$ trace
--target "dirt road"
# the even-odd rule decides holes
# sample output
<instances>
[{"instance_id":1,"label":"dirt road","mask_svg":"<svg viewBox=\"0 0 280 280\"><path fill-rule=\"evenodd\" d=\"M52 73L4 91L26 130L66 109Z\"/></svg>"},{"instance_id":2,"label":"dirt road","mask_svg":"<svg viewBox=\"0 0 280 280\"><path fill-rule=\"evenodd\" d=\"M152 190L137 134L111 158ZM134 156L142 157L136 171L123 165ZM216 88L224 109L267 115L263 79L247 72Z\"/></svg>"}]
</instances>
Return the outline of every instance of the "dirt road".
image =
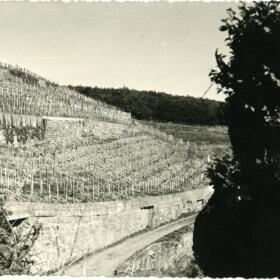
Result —
<instances>
[{"instance_id":1,"label":"dirt road","mask_svg":"<svg viewBox=\"0 0 280 280\"><path fill-rule=\"evenodd\" d=\"M193 224L196 215L193 215L186 218L183 218L179 220L162 226L152 230L132 237L127 239L116 245L109 248L105 249L99 253L93 254L78 262L73 264L69 267L67 267L55 275L82 276L105 276L109 277L114 275L114 272L117 268L120 265L127 259L139 250L143 248L156 241L162 237L187 225Z\"/></svg>"}]
</instances>

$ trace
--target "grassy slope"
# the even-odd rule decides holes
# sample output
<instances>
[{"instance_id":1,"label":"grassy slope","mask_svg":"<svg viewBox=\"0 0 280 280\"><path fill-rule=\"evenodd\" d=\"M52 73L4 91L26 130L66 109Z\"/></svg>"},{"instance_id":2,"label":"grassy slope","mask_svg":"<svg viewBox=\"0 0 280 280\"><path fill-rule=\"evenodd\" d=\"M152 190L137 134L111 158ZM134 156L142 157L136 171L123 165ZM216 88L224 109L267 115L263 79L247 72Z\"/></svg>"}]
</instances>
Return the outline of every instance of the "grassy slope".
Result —
<instances>
[{"instance_id":1,"label":"grassy slope","mask_svg":"<svg viewBox=\"0 0 280 280\"><path fill-rule=\"evenodd\" d=\"M191 125L186 125L170 123L164 123L148 121L143 123L150 125L163 131L169 134L171 134L178 138L182 138L184 141L188 141L195 142L199 144L224 144L229 145L229 140L227 132L227 128L224 126L213 126Z\"/></svg>"},{"instance_id":2,"label":"grassy slope","mask_svg":"<svg viewBox=\"0 0 280 280\"><path fill-rule=\"evenodd\" d=\"M178 138L182 138L184 142L189 141L192 143L196 143L199 146L203 146L205 151L206 151L210 154L216 154L220 156L224 155L226 152L230 152L230 142L227 131L227 127L223 126L213 126L191 125L186 125L170 123L164 123L149 121L141 122L152 126L158 129L174 136Z\"/></svg>"}]
</instances>

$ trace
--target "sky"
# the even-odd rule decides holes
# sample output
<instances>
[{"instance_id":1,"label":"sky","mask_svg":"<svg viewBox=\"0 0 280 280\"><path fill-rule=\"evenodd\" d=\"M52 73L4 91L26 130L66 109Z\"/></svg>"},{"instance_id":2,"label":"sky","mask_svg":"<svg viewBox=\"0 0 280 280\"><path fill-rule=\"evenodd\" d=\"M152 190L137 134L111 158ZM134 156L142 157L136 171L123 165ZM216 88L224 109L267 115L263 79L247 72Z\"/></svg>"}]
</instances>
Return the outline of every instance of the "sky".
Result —
<instances>
[{"instance_id":1,"label":"sky","mask_svg":"<svg viewBox=\"0 0 280 280\"><path fill-rule=\"evenodd\" d=\"M191 95L200 98L210 84L208 73L215 65L214 53L217 48L222 52L227 52L224 40L226 34L218 30L222 20L226 15L225 10L231 7L235 8L237 4L233 2L177 2L173 3L163 2L127 2L123 3L115 2L94 2L90 3L82 2L75 3L49 2L34 3L30 2L0 2L0 60L6 62L24 67L60 84L65 84L107 87L125 87L143 90L155 90L177 95ZM218 94L214 85L205 97L212 99L223 100L222 94Z\"/></svg>"}]
</instances>

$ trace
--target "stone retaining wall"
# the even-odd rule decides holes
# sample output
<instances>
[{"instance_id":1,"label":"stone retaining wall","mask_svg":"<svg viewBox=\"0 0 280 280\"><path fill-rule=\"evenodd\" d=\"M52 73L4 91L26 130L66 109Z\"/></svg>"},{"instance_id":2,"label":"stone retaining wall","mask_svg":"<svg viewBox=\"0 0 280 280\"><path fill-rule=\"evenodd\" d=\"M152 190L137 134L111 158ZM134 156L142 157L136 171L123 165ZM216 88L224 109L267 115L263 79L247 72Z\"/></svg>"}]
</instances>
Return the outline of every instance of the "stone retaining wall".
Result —
<instances>
[{"instance_id":1,"label":"stone retaining wall","mask_svg":"<svg viewBox=\"0 0 280 280\"><path fill-rule=\"evenodd\" d=\"M211 195L211 191L208 187L175 194L153 197L145 197L123 201L101 202L95 203L73 204L58 204L14 202L6 205L7 210L11 213L9 217L13 221L18 220L18 226L20 230L28 229L29 226L35 222L40 222L43 226L41 233L32 250L35 263L32 268L32 274L47 274L48 272L57 270L65 265L74 261L89 253L93 252L115 243L132 234L136 233L149 227L155 227L167 222L178 219L181 215L194 211L199 210Z\"/></svg>"}]
</instances>

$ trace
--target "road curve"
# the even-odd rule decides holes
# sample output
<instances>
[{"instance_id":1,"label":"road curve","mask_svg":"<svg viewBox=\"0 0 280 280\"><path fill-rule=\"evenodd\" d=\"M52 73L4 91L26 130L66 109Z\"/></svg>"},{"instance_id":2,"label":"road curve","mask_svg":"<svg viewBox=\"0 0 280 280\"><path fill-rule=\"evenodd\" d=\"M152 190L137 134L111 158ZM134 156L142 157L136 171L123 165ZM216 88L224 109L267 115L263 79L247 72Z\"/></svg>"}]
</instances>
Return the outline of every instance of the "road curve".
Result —
<instances>
[{"instance_id":1,"label":"road curve","mask_svg":"<svg viewBox=\"0 0 280 280\"><path fill-rule=\"evenodd\" d=\"M110 247L99 252L91 255L80 261L71 265L71 266L65 268L55 275L80 276L103 276L112 277L117 267L123 263L127 259L135 253L145 247L156 241L162 237L183 227L191 224L195 221L196 214L191 216L175 221L159 227L132 237L128 238L114 246Z\"/></svg>"}]
</instances>

